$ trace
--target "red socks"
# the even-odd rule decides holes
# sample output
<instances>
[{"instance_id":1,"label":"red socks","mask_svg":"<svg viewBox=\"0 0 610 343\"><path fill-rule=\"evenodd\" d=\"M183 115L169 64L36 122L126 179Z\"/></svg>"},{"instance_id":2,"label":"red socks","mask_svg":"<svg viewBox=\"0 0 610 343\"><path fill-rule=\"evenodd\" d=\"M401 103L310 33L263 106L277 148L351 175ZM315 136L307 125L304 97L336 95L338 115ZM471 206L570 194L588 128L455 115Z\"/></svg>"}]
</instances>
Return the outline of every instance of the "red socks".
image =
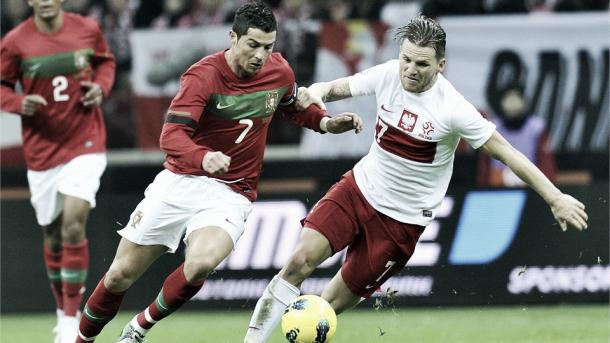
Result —
<instances>
[{"instance_id":1,"label":"red socks","mask_svg":"<svg viewBox=\"0 0 610 343\"><path fill-rule=\"evenodd\" d=\"M183 269L185 264L182 264L171 274L167 277L160 292L155 301L137 316L138 324L144 329L148 330L158 321L168 316L197 294L203 285L203 281L193 284L190 283L186 280Z\"/></svg>"},{"instance_id":2,"label":"red socks","mask_svg":"<svg viewBox=\"0 0 610 343\"><path fill-rule=\"evenodd\" d=\"M89 259L88 240L74 244L63 243L63 255L61 259L61 275L63 299L63 309L66 316L75 316L80 307L82 301L84 290L84 286L87 274L89 263Z\"/></svg>"},{"instance_id":3,"label":"red socks","mask_svg":"<svg viewBox=\"0 0 610 343\"><path fill-rule=\"evenodd\" d=\"M43 250L44 261L46 266L47 274L50 282L51 288L52 293L56 302L56 307L61 310L63 309L62 283L60 269L61 271L62 250L54 253L45 243Z\"/></svg>"},{"instance_id":4,"label":"red socks","mask_svg":"<svg viewBox=\"0 0 610 343\"><path fill-rule=\"evenodd\" d=\"M88 300L83 311L80 321L79 328L79 336L76 342L92 342L101 331L106 324L116 315L122 302L125 292L118 294L112 293L105 288L104 283L104 278L102 278Z\"/></svg>"}]
</instances>

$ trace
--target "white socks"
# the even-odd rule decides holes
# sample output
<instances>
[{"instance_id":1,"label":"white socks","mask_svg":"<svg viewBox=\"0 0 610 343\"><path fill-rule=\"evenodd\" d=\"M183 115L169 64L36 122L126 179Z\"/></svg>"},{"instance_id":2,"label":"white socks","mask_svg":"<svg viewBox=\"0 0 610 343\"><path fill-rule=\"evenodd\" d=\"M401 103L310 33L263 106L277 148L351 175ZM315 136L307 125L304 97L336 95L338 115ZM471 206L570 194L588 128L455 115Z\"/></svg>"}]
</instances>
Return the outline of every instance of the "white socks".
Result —
<instances>
[{"instance_id":1,"label":"white socks","mask_svg":"<svg viewBox=\"0 0 610 343\"><path fill-rule=\"evenodd\" d=\"M257 303L248 328L244 343L265 343L279 322L286 308L293 300L299 296L301 290L276 275L267 286Z\"/></svg>"}]
</instances>

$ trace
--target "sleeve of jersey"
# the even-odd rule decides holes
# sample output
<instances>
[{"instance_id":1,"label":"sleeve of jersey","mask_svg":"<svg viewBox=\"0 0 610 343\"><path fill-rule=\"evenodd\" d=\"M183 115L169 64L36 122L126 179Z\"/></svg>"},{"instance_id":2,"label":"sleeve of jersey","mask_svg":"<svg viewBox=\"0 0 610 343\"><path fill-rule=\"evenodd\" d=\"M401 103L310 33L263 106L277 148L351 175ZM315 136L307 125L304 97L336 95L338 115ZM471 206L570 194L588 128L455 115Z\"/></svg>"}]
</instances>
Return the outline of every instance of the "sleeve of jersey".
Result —
<instances>
[{"instance_id":1,"label":"sleeve of jersey","mask_svg":"<svg viewBox=\"0 0 610 343\"><path fill-rule=\"evenodd\" d=\"M116 66L115 57L109 49L106 41L98 25L95 26L97 39L96 40L96 46L94 47L95 53L92 61L95 73L94 78L94 82L98 84L101 88L105 97L108 96L113 85L115 77L115 72Z\"/></svg>"},{"instance_id":2,"label":"sleeve of jersey","mask_svg":"<svg viewBox=\"0 0 610 343\"><path fill-rule=\"evenodd\" d=\"M381 84L381 81L385 72L385 68L387 68L387 64L382 64L367 69L348 77L348 83L350 88L350 92L352 96L372 95L376 93L377 89L376 90L377 86Z\"/></svg>"},{"instance_id":3,"label":"sleeve of jersey","mask_svg":"<svg viewBox=\"0 0 610 343\"><path fill-rule=\"evenodd\" d=\"M202 81L194 74L187 72L181 77L180 86L180 90L173 100L167 114L160 138L160 147L163 152L179 161L187 167L201 169L203 157L208 151L212 151L208 147L197 145L192 139L193 134L198 127L198 123L205 107L207 97L205 93L206 88Z\"/></svg>"},{"instance_id":4,"label":"sleeve of jersey","mask_svg":"<svg viewBox=\"0 0 610 343\"><path fill-rule=\"evenodd\" d=\"M282 114L300 126L305 127L320 133L326 133L320 129L320 121L326 116L326 111L314 104L311 105L303 111L297 111L294 105L295 105L298 93L298 87L296 83L293 83L292 88L288 91L286 95L280 102L279 109Z\"/></svg>"},{"instance_id":5,"label":"sleeve of jersey","mask_svg":"<svg viewBox=\"0 0 610 343\"><path fill-rule=\"evenodd\" d=\"M458 95L457 103L454 111L452 115L452 128L471 145L475 149L477 149L486 143L495 130L496 126L490 121L483 117L483 116L476 108L460 95Z\"/></svg>"},{"instance_id":6,"label":"sleeve of jersey","mask_svg":"<svg viewBox=\"0 0 610 343\"><path fill-rule=\"evenodd\" d=\"M0 65L1 85L0 108L4 111L14 113L21 113L21 103L24 96L15 93L14 89L15 85L19 79L20 69L20 60L16 53L11 51L10 46L5 39L0 40Z\"/></svg>"}]
</instances>

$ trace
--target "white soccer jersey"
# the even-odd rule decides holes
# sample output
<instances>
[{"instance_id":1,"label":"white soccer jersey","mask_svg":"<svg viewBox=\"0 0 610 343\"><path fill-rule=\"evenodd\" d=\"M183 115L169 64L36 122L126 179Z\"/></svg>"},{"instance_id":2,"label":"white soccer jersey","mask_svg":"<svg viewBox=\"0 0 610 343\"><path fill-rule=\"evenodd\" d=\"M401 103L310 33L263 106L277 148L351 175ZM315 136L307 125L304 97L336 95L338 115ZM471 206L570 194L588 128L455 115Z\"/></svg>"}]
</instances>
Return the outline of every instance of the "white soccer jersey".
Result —
<instances>
[{"instance_id":1,"label":"white soccer jersey","mask_svg":"<svg viewBox=\"0 0 610 343\"><path fill-rule=\"evenodd\" d=\"M433 219L446 193L452 173L454 156L460 137L464 138L474 149L478 148L487 141L495 130L495 125L486 119L439 73L435 84L427 91L420 93L407 92L401 86L398 60L392 60L349 77L349 85L352 96L376 94L377 104L377 119L375 140L368 153L354 168L355 179L364 196L375 209L401 222L427 226Z\"/></svg>"}]
</instances>

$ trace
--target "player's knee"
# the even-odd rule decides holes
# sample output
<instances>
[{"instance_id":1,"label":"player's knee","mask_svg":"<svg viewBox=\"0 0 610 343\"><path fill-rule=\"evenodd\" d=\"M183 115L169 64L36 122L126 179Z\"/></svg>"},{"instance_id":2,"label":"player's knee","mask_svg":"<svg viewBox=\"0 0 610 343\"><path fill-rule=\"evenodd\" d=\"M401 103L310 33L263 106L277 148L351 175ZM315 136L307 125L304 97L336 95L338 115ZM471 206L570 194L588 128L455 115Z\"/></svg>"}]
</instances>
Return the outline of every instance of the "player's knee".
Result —
<instances>
[{"instance_id":1,"label":"player's knee","mask_svg":"<svg viewBox=\"0 0 610 343\"><path fill-rule=\"evenodd\" d=\"M62 227L61 231L61 235L62 241L67 243L74 244L81 242L85 239L85 225L84 221L76 219L71 220L67 220Z\"/></svg>"},{"instance_id":2,"label":"player's knee","mask_svg":"<svg viewBox=\"0 0 610 343\"><path fill-rule=\"evenodd\" d=\"M304 251L301 250L296 252L292 257L288 263L284 271L285 276L287 280L301 282L317 267L317 262L308 254Z\"/></svg>"},{"instance_id":3,"label":"player's knee","mask_svg":"<svg viewBox=\"0 0 610 343\"><path fill-rule=\"evenodd\" d=\"M187 281L192 282L199 281L205 279L214 269L218 265L215 259L209 256L197 256L195 257L186 259L184 265L184 273Z\"/></svg>"},{"instance_id":4,"label":"player's knee","mask_svg":"<svg viewBox=\"0 0 610 343\"><path fill-rule=\"evenodd\" d=\"M135 281L136 277L135 273L128 269L119 267L113 264L107 272L104 278L104 284L107 289L112 292L122 292L128 289Z\"/></svg>"},{"instance_id":5,"label":"player's knee","mask_svg":"<svg viewBox=\"0 0 610 343\"><path fill-rule=\"evenodd\" d=\"M58 252L61 251L62 247L62 241L61 236L58 229L57 232L54 232L50 231L46 228L43 229L44 242L45 246L47 246L50 250L54 252Z\"/></svg>"}]
</instances>

